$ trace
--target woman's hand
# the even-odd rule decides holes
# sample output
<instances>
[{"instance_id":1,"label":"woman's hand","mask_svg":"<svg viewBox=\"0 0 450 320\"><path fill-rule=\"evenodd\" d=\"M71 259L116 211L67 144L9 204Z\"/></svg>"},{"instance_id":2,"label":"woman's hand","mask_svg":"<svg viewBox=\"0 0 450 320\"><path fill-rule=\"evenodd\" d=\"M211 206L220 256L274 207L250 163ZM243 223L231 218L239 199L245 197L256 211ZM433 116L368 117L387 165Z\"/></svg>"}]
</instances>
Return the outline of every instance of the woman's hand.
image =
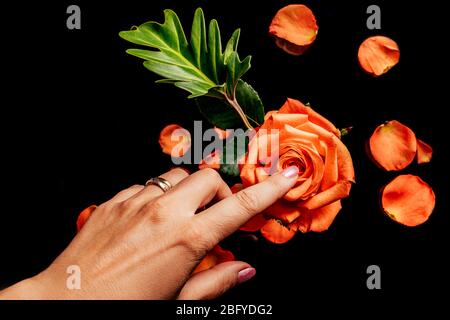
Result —
<instances>
[{"instance_id":1,"label":"woman's hand","mask_svg":"<svg viewBox=\"0 0 450 320\"><path fill-rule=\"evenodd\" d=\"M146 186L136 185L122 191L94 211L81 231L62 254L44 271L35 277L22 281L0 293L0 298L22 299L207 299L219 296L237 284L246 280L256 272L247 263L236 261L223 263L191 276L192 271L205 255L220 241L235 231L250 218L263 210L280 198L295 184L298 171L294 166L258 184L233 194L217 172L211 169L203 169L189 176L183 169L174 169L160 176L171 182L173 188L165 193L158 187L153 185ZM66 284L68 276L67 268L72 265L79 266L81 284L80 289L69 289ZM197 211L213 200L218 202L203 211Z\"/></svg>"}]
</instances>

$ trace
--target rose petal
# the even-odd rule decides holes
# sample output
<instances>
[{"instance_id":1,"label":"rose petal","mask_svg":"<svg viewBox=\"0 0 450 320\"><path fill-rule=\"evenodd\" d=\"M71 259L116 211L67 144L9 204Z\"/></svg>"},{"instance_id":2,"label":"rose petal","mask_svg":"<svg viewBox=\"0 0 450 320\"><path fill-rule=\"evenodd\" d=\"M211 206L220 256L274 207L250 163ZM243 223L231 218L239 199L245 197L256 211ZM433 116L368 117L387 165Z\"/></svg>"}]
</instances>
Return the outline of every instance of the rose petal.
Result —
<instances>
[{"instance_id":1,"label":"rose petal","mask_svg":"<svg viewBox=\"0 0 450 320\"><path fill-rule=\"evenodd\" d=\"M352 185L355 181L354 169L351 156L348 150L341 140L336 140L338 172L338 180L336 184L327 189L322 191L306 201L299 203L299 208L305 208L309 210L314 210L332 203L343 198L348 197Z\"/></svg>"},{"instance_id":2,"label":"rose petal","mask_svg":"<svg viewBox=\"0 0 450 320\"><path fill-rule=\"evenodd\" d=\"M265 181L269 176L268 170L264 167L259 167L255 169L255 173L257 178L258 183L261 182Z\"/></svg>"},{"instance_id":3,"label":"rose petal","mask_svg":"<svg viewBox=\"0 0 450 320\"><path fill-rule=\"evenodd\" d=\"M336 201L326 206L313 210L309 211L309 215L310 215L312 220L311 223L310 230L316 232L322 232L327 230L333 222L338 213L341 209L341 201Z\"/></svg>"},{"instance_id":4,"label":"rose petal","mask_svg":"<svg viewBox=\"0 0 450 320\"><path fill-rule=\"evenodd\" d=\"M360 64L364 71L374 76L379 76L385 73L398 63L400 56L400 52L397 43L389 38L382 36L375 36L367 39L360 46L358 53L358 59Z\"/></svg>"},{"instance_id":5,"label":"rose petal","mask_svg":"<svg viewBox=\"0 0 450 320\"><path fill-rule=\"evenodd\" d=\"M336 144L337 152L338 174L338 180L345 181L349 181L355 184L355 173L352 159L350 153L348 149L340 139L335 140Z\"/></svg>"},{"instance_id":6,"label":"rose petal","mask_svg":"<svg viewBox=\"0 0 450 320\"><path fill-rule=\"evenodd\" d=\"M289 225L290 228L294 230L299 230L303 233L309 232L311 227L312 219L311 214L310 216L309 211L305 210L304 211L300 217L290 224Z\"/></svg>"},{"instance_id":7,"label":"rose petal","mask_svg":"<svg viewBox=\"0 0 450 320\"><path fill-rule=\"evenodd\" d=\"M435 195L431 187L417 176L411 175L400 175L392 181L383 189L382 196L382 207L385 213L393 220L406 226L416 226L426 222L433 210L435 205Z\"/></svg>"},{"instance_id":8,"label":"rose petal","mask_svg":"<svg viewBox=\"0 0 450 320\"><path fill-rule=\"evenodd\" d=\"M193 274L195 274L202 271L207 270L213 267L218 264L229 261L233 261L236 259L235 258L232 252L227 250L222 249L219 245L216 245L203 259L193 272Z\"/></svg>"},{"instance_id":9,"label":"rose petal","mask_svg":"<svg viewBox=\"0 0 450 320\"><path fill-rule=\"evenodd\" d=\"M256 178L255 171L256 165L252 164L246 164L242 167L240 175L242 182L245 187L253 185L256 183Z\"/></svg>"},{"instance_id":10,"label":"rose petal","mask_svg":"<svg viewBox=\"0 0 450 320\"><path fill-rule=\"evenodd\" d=\"M432 147L423 141L419 139L417 139L417 160L418 164L420 164L427 163L431 161L433 152Z\"/></svg>"},{"instance_id":11,"label":"rose petal","mask_svg":"<svg viewBox=\"0 0 450 320\"><path fill-rule=\"evenodd\" d=\"M338 137L340 137L340 132L331 122L321 115L315 111L310 107L306 106L299 101L294 99L288 98L284 105L280 108L279 113L297 113L304 114L308 115L308 119L313 123L333 133Z\"/></svg>"},{"instance_id":12,"label":"rose petal","mask_svg":"<svg viewBox=\"0 0 450 320\"><path fill-rule=\"evenodd\" d=\"M294 187L285 194L283 198L288 201L295 201L301 199L311 186L312 180L313 179L309 178L299 184L298 186Z\"/></svg>"},{"instance_id":13,"label":"rose petal","mask_svg":"<svg viewBox=\"0 0 450 320\"><path fill-rule=\"evenodd\" d=\"M275 128L280 129L284 128L285 125L289 125L293 127L296 127L302 124L307 123L309 117L305 114L294 114L280 113L276 113L272 115L273 123L270 128Z\"/></svg>"},{"instance_id":14,"label":"rose petal","mask_svg":"<svg viewBox=\"0 0 450 320\"><path fill-rule=\"evenodd\" d=\"M219 128L215 127L214 126L214 130L218 136L220 140L225 140L230 137L230 136L232 132L231 130L223 130Z\"/></svg>"},{"instance_id":15,"label":"rose petal","mask_svg":"<svg viewBox=\"0 0 450 320\"><path fill-rule=\"evenodd\" d=\"M243 188L243 184L239 183L237 183L233 185L230 189L233 194L238 192L242 190Z\"/></svg>"},{"instance_id":16,"label":"rose petal","mask_svg":"<svg viewBox=\"0 0 450 320\"><path fill-rule=\"evenodd\" d=\"M321 155L325 155L325 150L320 142L319 135L312 133L286 125L280 133L280 147L288 142L290 146L300 145L303 146L311 146L315 148ZM282 154L281 149L279 154Z\"/></svg>"},{"instance_id":17,"label":"rose petal","mask_svg":"<svg viewBox=\"0 0 450 320\"><path fill-rule=\"evenodd\" d=\"M191 145L191 139L189 131L176 124L167 125L161 132L159 139L159 143L162 149L163 153L176 157L182 157L189 149Z\"/></svg>"},{"instance_id":18,"label":"rose petal","mask_svg":"<svg viewBox=\"0 0 450 320\"><path fill-rule=\"evenodd\" d=\"M82 228L92 213L97 207L96 205L91 205L83 210L79 215L76 222L77 226L77 232L79 232Z\"/></svg>"},{"instance_id":19,"label":"rose petal","mask_svg":"<svg viewBox=\"0 0 450 320\"><path fill-rule=\"evenodd\" d=\"M288 53L295 55L301 55L314 41L318 32L318 28L314 14L309 8L304 5L288 5L277 12L271 23L269 30L270 34L275 37L276 43L279 47Z\"/></svg>"},{"instance_id":20,"label":"rose petal","mask_svg":"<svg viewBox=\"0 0 450 320\"><path fill-rule=\"evenodd\" d=\"M390 121L376 128L370 139L369 143L371 155L374 161L387 171L397 170L401 170L408 166L413 161L416 154L417 148L416 138L414 133L411 129L397 121Z\"/></svg>"},{"instance_id":21,"label":"rose petal","mask_svg":"<svg viewBox=\"0 0 450 320\"><path fill-rule=\"evenodd\" d=\"M297 56L301 55L307 51L311 45L299 46L292 43L284 39L279 38L275 36L275 44L281 49L287 53L292 55Z\"/></svg>"},{"instance_id":22,"label":"rose petal","mask_svg":"<svg viewBox=\"0 0 450 320\"><path fill-rule=\"evenodd\" d=\"M325 158L325 162L324 173L323 178L321 184L321 190L326 190L336 184L338 180L338 171L337 150L337 146L339 142L337 137L334 136L330 139L326 140L327 146Z\"/></svg>"},{"instance_id":23,"label":"rose petal","mask_svg":"<svg viewBox=\"0 0 450 320\"><path fill-rule=\"evenodd\" d=\"M339 200L330 204L320 208L312 210L303 210L300 217L290 224L291 228L299 230L303 233L311 231L318 232L322 232L328 230L337 215L341 209L341 203Z\"/></svg>"},{"instance_id":24,"label":"rose petal","mask_svg":"<svg viewBox=\"0 0 450 320\"><path fill-rule=\"evenodd\" d=\"M214 151L209 155L203 159L201 161L199 165L199 169L211 168L217 170L221 169L220 168L220 164L221 160L219 153L218 153Z\"/></svg>"},{"instance_id":25,"label":"rose petal","mask_svg":"<svg viewBox=\"0 0 450 320\"><path fill-rule=\"evenodd\" d=\"M279 200L271 206L264 211L265 214L273 218L283 221L283 223L289 224L298 218L301 214L300 209L289 201Z\"/></svg>"},{"instance_id":26,"label":"rose petal","mask_svg":"<svg viewBox=\"0 0 450 320\"><path fill-rule=\"evenodd\" d=\"M313 133L293 127L289 125L285 125L283 129L284 129L280 135L280 139L281 141L285 141L289 139L293 139L297 140L308 141L313 142L313 145L318 145L320 142L319 137L317 134Z\"/></svg>"},{"instance_id":27,"label":"rose petal","mask_svg":"<svg viewBox=\"0 0 450 320\"><path fill-rule=\"evenodd\" d=\"M305 208L309 210L319 209L341 199L348 197L351 187L352 183L349 181L339 181L336 185L318 194L303 202L300 202L299 205L300 208Z\"/></svg>"},{"instance_id":28,"label":"rose petal","mask_svg":"<svg viewBox=\"0 0 450 320\"><path fill-rule=\"evenodd\" d=\"M254 216L243 225L240 228L241 231L254 232L259 231L267 222L267 221L262 214L257 214L259 215Z\"/></svg>"},{"instance_id":29,"label":"rose petal","mask_svg":"<svg viewBox=\"0 0 450 320\"><path fill-rule=\"evenodd\" d=\"M279 244L285 243L293 238L296 232L296 231L285 226L278 221L274 219L270 219L261 229L261 234L268 240L274 243Z\"/></svg>"}]
</instances>

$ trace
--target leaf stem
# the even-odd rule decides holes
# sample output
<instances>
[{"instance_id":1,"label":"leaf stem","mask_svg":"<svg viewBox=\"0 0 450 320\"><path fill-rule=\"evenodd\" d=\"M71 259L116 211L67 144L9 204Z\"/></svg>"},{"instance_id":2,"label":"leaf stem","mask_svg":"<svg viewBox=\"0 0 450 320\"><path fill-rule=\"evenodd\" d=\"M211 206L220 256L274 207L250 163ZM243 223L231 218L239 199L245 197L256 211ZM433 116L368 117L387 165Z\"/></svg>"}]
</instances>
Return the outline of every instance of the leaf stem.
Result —
<instances>
[{"instance_id":1,"label":"leaf stem","mask_svg":"<svg viewBox=\"0 0 450 320\"><path fill-rule=\"evenodd\" d=\"M236 111L244 123L247 129L254 129L253 127L248 120L247 116L246 115L239 104L235 97L232 99L229 98L225 93L225 97L227 101Z\"/></svg>"}]
</instances>

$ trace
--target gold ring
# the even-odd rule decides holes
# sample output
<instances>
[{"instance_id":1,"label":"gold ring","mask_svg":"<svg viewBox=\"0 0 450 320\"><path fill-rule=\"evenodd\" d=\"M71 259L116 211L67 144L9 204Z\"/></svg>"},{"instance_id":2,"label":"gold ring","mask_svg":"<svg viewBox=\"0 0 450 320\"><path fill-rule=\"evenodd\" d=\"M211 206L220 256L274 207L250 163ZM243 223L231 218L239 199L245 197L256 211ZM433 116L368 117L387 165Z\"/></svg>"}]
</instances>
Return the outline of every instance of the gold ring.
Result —
<instances>
[{"instance_id":1,"label":"gold ring","mask_svg":"<svg viewBox=\"0 0 450 320\"><path fill-rule=\"evenodd\" d=\"M155 178L150 178L145 184L146 186L153 185L157 186L164 192L166 192L172 188L172 187L171 183L167 180L163 178L159 177L153 177Z\"/></svg>"}]
</instances>

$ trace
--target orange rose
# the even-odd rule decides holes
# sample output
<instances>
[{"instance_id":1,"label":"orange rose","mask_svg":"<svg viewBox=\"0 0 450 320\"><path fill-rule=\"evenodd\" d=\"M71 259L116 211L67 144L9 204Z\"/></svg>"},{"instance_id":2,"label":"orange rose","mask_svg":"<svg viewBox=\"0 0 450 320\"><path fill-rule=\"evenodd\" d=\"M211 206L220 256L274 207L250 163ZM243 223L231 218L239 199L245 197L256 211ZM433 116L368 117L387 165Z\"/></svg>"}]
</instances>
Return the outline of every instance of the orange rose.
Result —
<instances>
[{"instance_id":1,"label":"orange rose","mask_svg":"<svg viewBox=\"0 0 450 320\"><path fill-rule=\"evenodd\" d=\"M327 230L341 208L341 199L348 197L354 178L354 170L350 153L340 139L340 132L333 124L310 108L295 100L289 98L280 110L267 113L264 124L260 128L257 135L250 141L248 154L241 171L241 177L244 188L262 181L275 171L280 171L287 167L294 165L298 166L300 173L296 185L280 200L269 208L261 215L255 217L240 229L247 231L261 230L262 235L267 239L275 243L284 243L291 239L299 229L302 232L314 231L318 232ZM279 137L278 160L274 165L270 160L271 154L266 155L268 161L261 159L262 149L262 144L272 140L270 129L279 129ZM249 161L251 157L257 157L258 161Z\"/></svg>"}]
</instances>

